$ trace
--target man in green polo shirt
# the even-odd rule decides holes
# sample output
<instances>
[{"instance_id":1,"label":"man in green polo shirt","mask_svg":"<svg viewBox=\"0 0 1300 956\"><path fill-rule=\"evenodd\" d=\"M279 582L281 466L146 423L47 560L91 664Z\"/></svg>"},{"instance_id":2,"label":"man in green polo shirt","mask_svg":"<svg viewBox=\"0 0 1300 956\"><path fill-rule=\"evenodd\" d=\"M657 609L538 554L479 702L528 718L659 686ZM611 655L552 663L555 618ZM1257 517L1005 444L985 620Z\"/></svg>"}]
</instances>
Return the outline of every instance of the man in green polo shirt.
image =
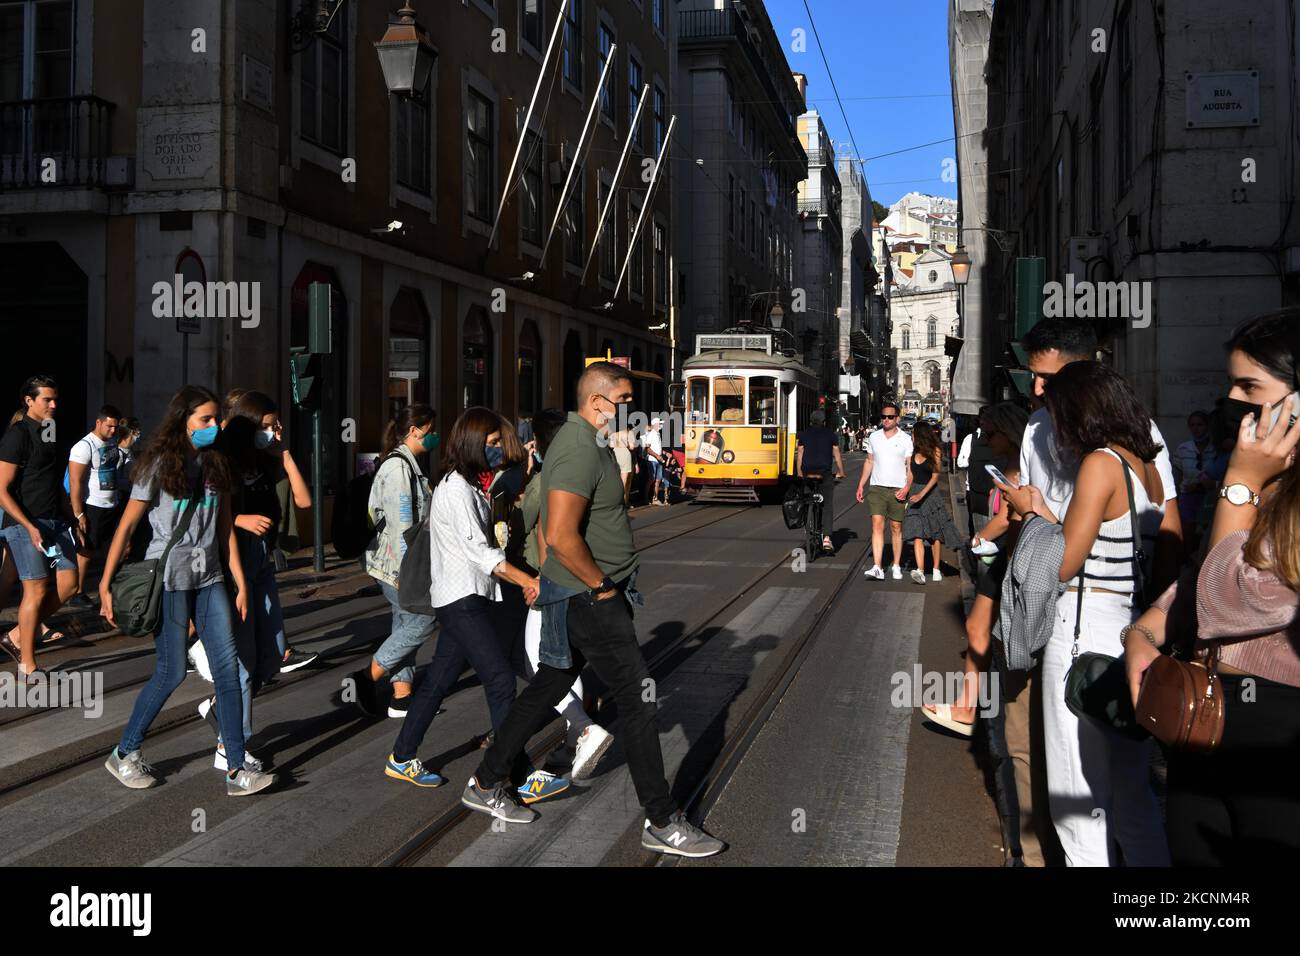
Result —
<instances>
[{"instance_id":1,"label":"man in green polo shirt","mask_svg":"<svg viewBox=\"0 0 1300 956\"><path fill-rule=\"evenodd\" d=\"M509 782L511 768L534 731L554 717L553 707L563 699L587 662L616 701L618 716L613 732L623 745L630 774L646 814L641 846L655 852L692 857L712 856L725 845L687 821L673 799L665 775L655 718L657 705L642 698L650 675L637 639L626 591L638 564L619 469L608 441L609 430L625 425L634 392L628 371L609 362L591 364L577 382L577 409L556 434L542 464L541 547L543 551L541 605L544 617L541 662L531 684L520 694L462 797L463 805L511 823L531 823L537 812L518 804ZM558 632L560 648L548 643L547 622L558 622L562 614L566 631Z\"/></svg>"}]
</instances>

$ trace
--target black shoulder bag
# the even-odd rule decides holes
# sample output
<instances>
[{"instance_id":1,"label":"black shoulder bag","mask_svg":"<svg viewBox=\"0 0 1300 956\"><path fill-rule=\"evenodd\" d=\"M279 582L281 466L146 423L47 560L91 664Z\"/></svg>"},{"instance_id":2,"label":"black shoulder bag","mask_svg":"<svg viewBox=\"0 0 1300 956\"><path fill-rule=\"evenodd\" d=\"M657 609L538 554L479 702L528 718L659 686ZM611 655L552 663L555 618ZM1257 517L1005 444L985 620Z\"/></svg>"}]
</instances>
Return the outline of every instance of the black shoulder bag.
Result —
<instances>
[{"instance_id":1,"label":"black shoulder bag","mask_svg":"<svg viewBox=\"0 0 1300 956\"><path fill-rule=\"evenodd\" d=\"M1126 737L1140 740L1150 735L1137 721L1128 684L1124 659L1093 652L1078 653L1084 590L1084 576L1080 571L1071 665L1066 678L1065 700L1068 707L1076 716L1093 720ZM1145 556L1141 544L1141 531L1136 510L1129 463L1121 457L1128 499L1133 547L1134 601L1145 610L1145 584L1142 566Z\"/></svg>"}]
</instances>

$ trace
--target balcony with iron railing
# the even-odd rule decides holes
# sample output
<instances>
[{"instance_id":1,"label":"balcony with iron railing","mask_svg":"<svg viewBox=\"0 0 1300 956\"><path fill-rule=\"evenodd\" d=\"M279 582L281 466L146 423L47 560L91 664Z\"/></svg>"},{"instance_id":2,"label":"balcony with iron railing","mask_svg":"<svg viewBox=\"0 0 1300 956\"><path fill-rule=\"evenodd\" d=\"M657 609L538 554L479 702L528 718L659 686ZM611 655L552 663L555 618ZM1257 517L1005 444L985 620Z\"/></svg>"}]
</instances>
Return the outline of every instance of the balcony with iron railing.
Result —
<instances>
[{"instance_id":1,"label":"balcony with iron railing","mask_svg":"<svg viewBox=\"0 0 1300 956\"><path fill-rule=\"evenodd\" d=\"M111 119L114 104L93 95L0 101L0 192L54 186L87 188L105 186L110 143Z\"/></svg>"},{"instance_id":2,"label":"balcony with iron railing","mask_svg":"<svg viewBox=\"0 0 1300 956\"><path fill-rule=\"evenodd\" d=\"M763 84L783 126L793 138L796 132L790 115L798 110L781 91L768 66L745 24L733 9L693 10L679 11L678 47L685 48L721 40L736 40Z\"/></svg>"},{"instance_id":3,"label":"balcony with iron railing","mask_svg":"<svg viewBox=\"0 0 1300 956\"><path fill-rule=\"evenodd\" d=\"M823 196L817 199L802 199L797 204L797 212L802 219L806 215L814 215L829 220L837 231L842 229L840 218L840 204L829 197Z\"/></svg>"}]
</instances>

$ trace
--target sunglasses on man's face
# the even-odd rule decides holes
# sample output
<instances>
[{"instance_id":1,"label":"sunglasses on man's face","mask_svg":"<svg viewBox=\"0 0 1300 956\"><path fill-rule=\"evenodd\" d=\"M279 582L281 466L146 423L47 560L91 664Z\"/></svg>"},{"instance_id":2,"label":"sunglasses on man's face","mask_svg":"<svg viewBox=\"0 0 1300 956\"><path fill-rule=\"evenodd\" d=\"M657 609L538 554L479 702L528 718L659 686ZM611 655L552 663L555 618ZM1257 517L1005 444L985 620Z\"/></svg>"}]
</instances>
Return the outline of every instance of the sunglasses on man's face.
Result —
<instances>
[{"instance_id":1,"label":"sunglasses on man's face","mask_svg":"<svg viewBox=\"0 0 1300 956\"><path fill-rule=\"evenodd\" d=\"M893 420L897 419L898 415L882 415L882 419L887 420Z\"/></svg>"}]
</instances>

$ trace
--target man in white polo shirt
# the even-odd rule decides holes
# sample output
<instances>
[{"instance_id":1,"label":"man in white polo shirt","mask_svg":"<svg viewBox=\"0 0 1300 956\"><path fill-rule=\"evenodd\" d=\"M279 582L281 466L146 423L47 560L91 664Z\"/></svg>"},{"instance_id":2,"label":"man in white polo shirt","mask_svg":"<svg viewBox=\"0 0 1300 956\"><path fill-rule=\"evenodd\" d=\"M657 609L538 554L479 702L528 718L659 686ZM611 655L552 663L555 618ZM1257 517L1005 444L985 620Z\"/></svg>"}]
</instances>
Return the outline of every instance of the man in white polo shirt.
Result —
<instances>
[{"instance_id":1,"label":"man in white polo shirt","mask_svg":"<svg viewBox=\"0 0 1300 956\"><path fill-rule=\"evenodd\" d=\"M898 428L898 406L887 403L882 409L881 428L871 433L867 443L868 456L864 463L856 494L858 503L868 502L872 517L872 549L874 566L863 573L870 579L883 580L882 560L885 520L889 520L893 550L892 579L901 580L902 525L906 506L907 493L912 483L911 469L913 449L911 436ZM871 489L863 495L869 480Z\"/></svg>"}]
</instances>

